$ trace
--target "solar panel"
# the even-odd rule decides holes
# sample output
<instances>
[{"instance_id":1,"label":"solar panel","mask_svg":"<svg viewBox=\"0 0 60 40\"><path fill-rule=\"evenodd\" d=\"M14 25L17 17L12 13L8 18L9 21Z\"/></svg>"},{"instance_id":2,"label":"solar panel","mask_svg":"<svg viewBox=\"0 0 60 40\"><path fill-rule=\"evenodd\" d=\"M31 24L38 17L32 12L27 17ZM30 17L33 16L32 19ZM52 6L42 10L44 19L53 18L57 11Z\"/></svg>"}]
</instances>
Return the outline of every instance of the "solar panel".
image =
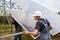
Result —
<instances>
[{"instance_id":1,"label":"solar panel","mask_svg":"<svg viewBox=\"0 0 60 40\"><path fill-rule=\"evenodd\" d=\"M28 1L28 3L30 3L29 5L26 4L26 5L23 6L23 5L21 5L23 10L10 10L11 13L11 15L23 27L23 29L25 29L26 31L30 31L30 32L33 31L35 29L36 21L34 20L33 16L32 16L36 10L38 10L42 12L44 18L47 18L53 26L53 29L50 32L51 34L54 35L60 32L59 26L60 27L60 20L59 19L60 19L60 15L56 14L56 12L54 12L42 6L42 5L36 3L36 2L33 2L33 1ZM35 40L37 37L40 36L39 34L41 33L38 34L37 36L34 37L33 35L31 35ZM27 6L29 6L27 7ZM24 4L24 3L23 3ZM24 6L25 6L25 7ZM23 8L24 7L24 8ZM26 8L26 9L25 8Z\"/></svg>"}]
</instances>

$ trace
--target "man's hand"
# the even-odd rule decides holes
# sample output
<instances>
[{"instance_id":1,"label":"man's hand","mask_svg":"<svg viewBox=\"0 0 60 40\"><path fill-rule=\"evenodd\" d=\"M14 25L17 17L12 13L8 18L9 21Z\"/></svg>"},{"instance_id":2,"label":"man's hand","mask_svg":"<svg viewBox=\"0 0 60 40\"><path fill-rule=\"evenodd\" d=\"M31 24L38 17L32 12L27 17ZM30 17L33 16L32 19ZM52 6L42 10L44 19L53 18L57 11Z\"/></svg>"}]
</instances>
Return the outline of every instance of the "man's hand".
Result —
<instances>
[{"instance_id":1,"label":"man's hand","mask_svg":"<svg viewBox=\"0 0 60 40\"><path fill-rule=\"evenodd\" d=\"M11 18L11 13L10 15L10 22L13 23L14 23L14 21L12 17Z\"/></svg>"},{"instance_id":2,"label":"man's hand","mask_svg":"<svg viewBox=\"0 0 60 40\"><path fill-rule=\"evenodd\" d=\"M25 30L24 34L29 35L31 33L26 31Z\"/></svg>"}]
</instances>

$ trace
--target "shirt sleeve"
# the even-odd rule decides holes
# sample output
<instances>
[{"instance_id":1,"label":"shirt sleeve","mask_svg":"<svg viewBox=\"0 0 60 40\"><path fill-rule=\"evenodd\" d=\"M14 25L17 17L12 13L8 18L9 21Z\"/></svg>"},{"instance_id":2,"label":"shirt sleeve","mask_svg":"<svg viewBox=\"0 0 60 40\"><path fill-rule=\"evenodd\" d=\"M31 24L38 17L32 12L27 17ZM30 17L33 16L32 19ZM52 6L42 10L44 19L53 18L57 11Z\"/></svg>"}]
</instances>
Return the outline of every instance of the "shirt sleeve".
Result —
<instances>
[{"instance_id":1,"label":"shirt sleeve","mask_svg":"<svg viewBox=\"0 0 60 40\"><path fill-rule=\"evenodd\" d=\"M46 19L48 26L50 26L50 22Z\"/></svg>"},{"instance_id":2,"label":"shirt sleeve","mask_svg":"<svg viewBox=\"0 0 60 40\"><path fill-rule=\"evenodd\" d=\"M37 21L35 29L37 29L39 32L40 28L40 23L38 22Z\"/></svg>"}]
</instances>

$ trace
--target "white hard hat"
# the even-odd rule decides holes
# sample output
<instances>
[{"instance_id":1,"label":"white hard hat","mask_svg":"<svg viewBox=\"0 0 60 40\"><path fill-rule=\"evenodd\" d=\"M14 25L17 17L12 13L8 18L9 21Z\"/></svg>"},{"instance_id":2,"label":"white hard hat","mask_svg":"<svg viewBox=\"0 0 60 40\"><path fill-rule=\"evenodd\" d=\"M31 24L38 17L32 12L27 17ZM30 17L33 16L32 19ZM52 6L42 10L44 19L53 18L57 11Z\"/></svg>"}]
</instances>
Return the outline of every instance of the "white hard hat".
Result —
<instances>
[{"instance_id":1,"label":"white hard hat","mask_svg":"<svg viewBox=\"0 0 60 40\"><path fill-rule=\"evenodd\" d=\"M41 11L35 11L34 15L32 16L38 16L42 17L42 15Z\"/></svg>"}]
</instances>

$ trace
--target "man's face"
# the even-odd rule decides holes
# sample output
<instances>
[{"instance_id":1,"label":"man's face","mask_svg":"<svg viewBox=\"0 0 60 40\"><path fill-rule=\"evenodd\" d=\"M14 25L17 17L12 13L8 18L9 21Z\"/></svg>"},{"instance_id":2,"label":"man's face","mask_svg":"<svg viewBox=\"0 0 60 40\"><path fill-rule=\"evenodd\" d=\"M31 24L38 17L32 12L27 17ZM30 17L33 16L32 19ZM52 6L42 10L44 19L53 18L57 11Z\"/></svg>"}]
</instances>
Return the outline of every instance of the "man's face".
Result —
<instances>
[{"instance_id":1,"label":"man's face","mask_svg":"<svg viewBox=\"0 0 60 40\"><path fill-rule=\"evenodd\" d=\"M35 21L36 20L39 20L40 18L40 16L34 16Z\"/></svg>"}]
</instances>

